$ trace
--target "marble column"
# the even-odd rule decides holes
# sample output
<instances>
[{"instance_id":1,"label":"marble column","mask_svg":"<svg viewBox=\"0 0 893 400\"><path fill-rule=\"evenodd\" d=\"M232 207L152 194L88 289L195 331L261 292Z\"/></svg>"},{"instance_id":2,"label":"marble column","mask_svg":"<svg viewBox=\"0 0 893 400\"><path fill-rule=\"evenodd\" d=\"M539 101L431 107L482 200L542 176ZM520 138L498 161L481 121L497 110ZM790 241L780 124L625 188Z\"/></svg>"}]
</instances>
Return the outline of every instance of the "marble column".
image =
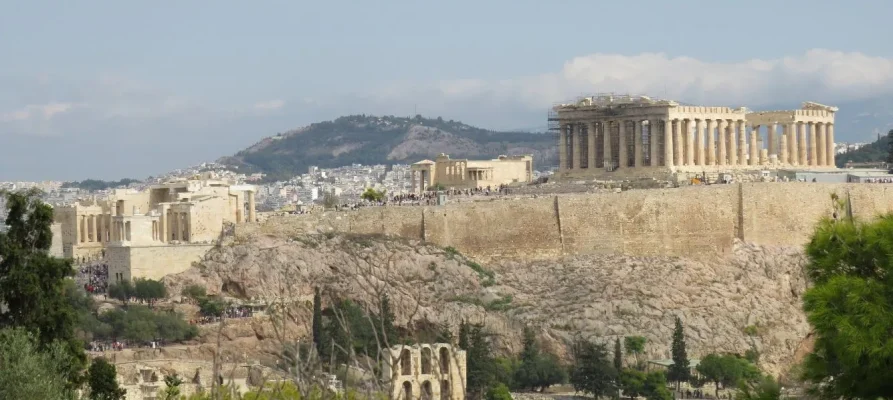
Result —
<instances>
[{"instance_id":1,"label":"marble column","mask_svg":"<svg viewBox=\"0 0 893 400\"><path fill-rule=\"evenodd\" d=\"M719 143L717 165L727 165L727 145L729 141L729 135L728 122L724 119L718 121L718 137Z\"/></svg>"},{"instance_id":2,"label":"marble column","mask_svg":"<svg viewBox=\"0 0 893 400\"><path fill-rule=\"evenodd\" d=\"M256 212L255 195L255 191L247 191L248 199L248 204L249 222L256 222Z\"/></svg>"},{"instance_id":3,"label":"marble column","mask_svg":"<svg viewBox=\"0 0 893 400\"><path fill-rule=\"evenodd\" d=\"M732 120L728 122L729 124L729 165L735 166L739 164L738 150L738 146L737 131L738 121Z\"/></svg>"},{"instance_id":4,"label":"marble column","mask_svg":"<svg viewBox=\"0 0 893 400\"><path fill-rule=\"evenodd\" d=\"M634 131L634 166L638 168L643 166L643 142L642 138L643 132L643 121L637 120L633 121Z\"/></svg>"},{"instance_id":5,"label":"marble column","mask_svg":"<svg viewBox=\"0 0 893 400\"><path fill-rule=\"evenodd\" d=\"M806 131L807 125L803 122L797 122L798 134L798 146L799 166L808 166L807 157L807 142Z\"/></svg>"},{"instance_id":6,"label":"marble column","mask_svg":"<svg viewBox=\"0 0 893 400\"><path fill-rule=\"evenodd\" d=\"M567 169L567 130L569 125L561 122L559 130L559 141L558 145L559 161L559 171L563 171Z\"/></svg>"},{"instance_id":7,"label":"marble column","mask_svg":"<svg viewBox=\"0 0 893 400\"><path fill-rule=\"evenodd\" d=\"M776 159L778 156L778 152L776 136L776 130L777 122L770 122L768 126L768 130L767 135L768 145L766 146L768 150L768 153L770 160L772 155L776 155Z\"/></svg>"},{"instance_id":8,"label":"marble column","mask_svg":"<svg viewBox=\"0 0 893 400\"><path fill-rule=\"evenodd\" d=\"M692 126L694 121L690 119L684 119L684 126L683 137L686 142L685 157L685 166L695 166L695 136L692 131Z\"/></svg>"},{"instance_id":9,"label":"marble column","mask_svg":"<svg viewBox=\"0 0 893 400\"><path fill-rule=\"evenodd\" d=\"M748 164L752 166L759 164L759 160L760 156L758 148L759 125L751 125L750 139L749 160Z\"/></svg>"},{"instance_id":10,"label":"marble column","mask_svg":"<svg viewBox=\"0 0 893 400\"><path fill-rule=\"evenodd\" d=\"M602 125L603 135L603 153L604 167L607 168L613 162L611 133L611 121L605 121L600 125Z\"/></svg>"},{"instance_id":11,"label":"marble column","mask_svg":"<svg viewBox=\"0 0 893 400\"><path fill-rule=\"evenodd\" d=\"M816 126L817 124L813 122L809 122L809 165L814 167L819 165L817 155L817 131Z\"/></svg>"},{"instance_id":12,"label":"marble column","mask_svg":"<svg viewBox=\"0 0 893 400\"><path fill-rule=\"evenodd\" d=\"M617 168L624 168L628 167L628 152L626 140L626 121L623 120L618 121L619 135L619 140L618 163Z\"/></svg>"},{"instance_id":13,"label":"marble column","mask_svg":"<svg viewBox=\"0 0 893 400\"><path fill-rule=\"evenodd\" d=\"M707 122L706 138L707 136L706 145L706 153L707 151L706 160L706 164L711 166L716 165L716 147L715 143L716 119L710 119Z\"/></svg>"},{"instance_id":14,"label":"marble column","mask_svg":"<svg viewBox=\"0 0 893 400\"><path fill-rule=\"evenodd\" d=\"M737 125L738 125L738 165L748 165L747 155L746 157L747 151L748 135L746 125L746 121L740 120Z\"/></svg>"},{"instance_id":15,"label":"marble column","mask_svg":"<svg viewBox=\"0 0 893 400\"><path fill-rule=\"evenodd\" d=\"M695 131L694 135L696 139L695 140L695 161L694 165L700 166L704 166L706 163L705 138L705 122L703 119L695 120Z\"/></svg>"},{"instance_id":16,"label":"marble column","mask_svg":"<svg viewBox=\"0 0 893 400\"><path fill-rule=\"evenodd\" d=\"M581 158L580 145L581 132L582 128L581 125L575 123L571 125L571 129L572 151L571 158L572 156L572 169L576 170L580 169L580 156Z\"/></svg>"},{"instance_id":17,"label":"marble column","mask_svg":"<svg viewBox=\"0 0 893 400\"><path fill-rule=\"evenodd\" d=\"M786 125L788 133L788 153L789 151L788 163L791 165L799 165L799 158L797 134L797 127L796 123L790 123Z\"/></svg>"},{"instance_id":18,"label":"marble column","mask_svg":"<svg viewBox=\"0 0 893 400\"><path fill-rule=\"evenodd\" d=\"M786 132L783 132L781 137L780 148L780 153L778 161L779 164L788 164L788 152L787 145L788 141ZM787 130L783 125L783 131Z\"/></svg>"},{"instance_id":19,"label":"marble column","mask_svg":"<svg viewBox=\"0 0 893 400\"><path fill-rule=\"evenodd\" d=\"M663 121L664 123L664 130L663 134L664 140L664 166L669 167L673 167L675 154L674 150L674 137L673 124L671 120L667 119Z\"/></svg>"},{"instance_id":20,"label":"marble column","mask_svg":"<svg viewBox=\"0 0 893 400\"><path fill-rule=\"evenodd\" d=\"M649 132L650 158L650 162L649 166L656 167L654 166L659 166L659 156L658 137L660 137L660 128L664 125L658 120L653 119L649 121ZM666 141L664 141L664 142L666 146Z\"/></svg>"},{"instance_id":21,"label":"marble column","mask_svg":"<svg viewBox=\"0 0 893 400\"><path fill-rule=\"evenodd\" d=\"M588 159L587 168L592 169L596 168L596 136L597 129L595 121L591 121L587 123L587 132L588 149L587 153Z\"/></svg>"},{"instance_id":22,"label":"marble column","mask_svg":"<svg viewBox=\"0 0 893 400\"><path fill-rule=\"evenodd\" d=\"M673 131L674 147L674 159L675 165L680 166L686 165L683 156L684 152L685 144L683 133L683 119L675 119L675 127Z\"/></svg>"},{"instance_id":23,"label":"marble column","mask_svg":"<svg viewBox=\"0 0 893 400\"><path fill-rule=\"evenodd\" d=\"M836 149L834 139L834 124L828 123L826 127L826 161L829 167L836 167Z\"/></svg>"},{"instance_id":24,"label":"marble column","mask_svg":"<svg viewBox=\"0 0 893 400\"><path fill-rule=\"evenodd\" d=\"M827 158L826 131L825 123L816 123L817 129L817 156L819 166L828 166L826 158Z\"/></svg>"}]
</instances>

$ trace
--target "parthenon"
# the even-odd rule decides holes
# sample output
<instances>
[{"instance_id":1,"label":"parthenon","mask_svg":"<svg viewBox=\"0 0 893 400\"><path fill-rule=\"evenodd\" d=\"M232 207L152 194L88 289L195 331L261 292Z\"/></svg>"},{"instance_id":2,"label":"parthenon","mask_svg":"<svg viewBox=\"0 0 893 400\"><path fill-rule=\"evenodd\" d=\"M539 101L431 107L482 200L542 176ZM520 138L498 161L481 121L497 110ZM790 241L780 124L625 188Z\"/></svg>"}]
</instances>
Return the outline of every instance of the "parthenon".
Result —
<instances>
[{"instance_id":1,"label":"parthenon","mask_svg":"<svg viewBox=\"0 0 893 400\"><path fill-rule=\"evenodd\" d=\"M745 108L715 107L683 105L672 100L657 100L644 96L600 95L582 98L575 103L554 106L549 122L557 123L559 154L559 177L589 176L587 175L721 171L744 169L835 169L834 130L834 115L838 108L805 101L800 109L762 112L752 112Z\"/></svg>"}]
</instances>

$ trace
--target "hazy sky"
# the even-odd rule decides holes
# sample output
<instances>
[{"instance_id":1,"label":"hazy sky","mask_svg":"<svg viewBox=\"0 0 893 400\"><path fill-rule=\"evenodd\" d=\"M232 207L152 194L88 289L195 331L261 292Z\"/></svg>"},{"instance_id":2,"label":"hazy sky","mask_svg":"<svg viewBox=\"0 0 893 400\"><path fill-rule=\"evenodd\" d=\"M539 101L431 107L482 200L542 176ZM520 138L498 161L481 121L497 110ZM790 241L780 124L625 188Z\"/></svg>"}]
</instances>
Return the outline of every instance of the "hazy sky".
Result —
<instances>
[{"instance_id":1,"label":"hazy sky","mask_svg":"<svg viewBox=\"0 0 893 400\"><path fill-rule=\"evenodd\" d=\"M25 180L141 177L224 156L277 132L351 113L442 116L493 129L544 127L547 109L555 102L598 91L635 92L712 105L780 105L793 108L805 99L833 104L889 98L893 93L893 48L889 26L893 0L658 1L484 0L274 1L0 1L0 10L0 178ZM865 132L839 132L838 137L863 136Z\"/></svg>"}]
</instances>

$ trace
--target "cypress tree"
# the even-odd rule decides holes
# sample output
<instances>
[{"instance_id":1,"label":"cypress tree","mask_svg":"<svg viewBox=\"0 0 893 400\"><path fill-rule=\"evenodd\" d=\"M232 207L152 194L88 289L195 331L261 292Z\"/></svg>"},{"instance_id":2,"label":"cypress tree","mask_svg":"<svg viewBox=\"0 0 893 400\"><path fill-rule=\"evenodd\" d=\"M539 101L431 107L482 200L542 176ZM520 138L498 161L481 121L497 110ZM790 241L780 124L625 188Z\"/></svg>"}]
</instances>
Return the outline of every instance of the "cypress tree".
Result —
<instances>
[{"instance_id":1,"label":"cypress tree","mask_svg":"<svg viewBox=\"0 0 893 400\"><path fill-rule=\"evenodd\" d=\"M618 373L622 371L622 350L620 341L619 337L615 339L613 367L616 369Z\"/></svg>"},{"instance_id":2,"label":"cypress tree","mask_svg":"<svg viewBox=\"0 0 893 400\"><path fill-rule=\"evenodd\" d=\"M889 164L893 164L893 129L891 129L887 134L887 138L888 154L886 160L888 164L888 166L890 166Z\"/></svg>"},{"instance_id":3,"label":"cypress tree","mask_svg":"<svg viewBox=\"0 0 893 400\"><path fill-rule=\"evenodd\" d=\"M391 345L391 346L400 342L400 338L398 337L395 325L395 317L391 309L388 295L384 294L380 301L380 316L379 316L381 323L380 330L381 328L380 337L384 345Z\"/></svg>"},{"instance_id":4,"label":"cypress tree","mask_svg":"<svg viewBox=\"0 0 893 400\"><path fill-rule=\"evenodd\" d=\"M323 327L321 303L321 296L319 288L315 286L314 290L313 307L312 332L313 342L319 354L323 354L325 352L321 350L322 340L322 333Z\"/></svg>"},{"instance_id":5,"label":"cypress tree","mask_svg":"<svg viewBox=\"0 0 893 400\"><path fill-rule=\"evenodd\" d=\"M689 361L687 357L683 326L678 315L675 319L675 325L672 342L672 353L673 365L669 367L668 374L669 380L676 382L678 391L680 381L687 381L690 377L690 368Z\"/></svg>"},{"instance_id":6,"label":"cypress tree","mask_svg":"<svg viewBox=\"0 0 893 400\"><path fill-rule=\"evenodd\" d=\"M463 320L460 324L459 328L458 339L458 345L459 349L468 351L469 347L469 328L467 322Z\"/></svg>"}]
</instances>

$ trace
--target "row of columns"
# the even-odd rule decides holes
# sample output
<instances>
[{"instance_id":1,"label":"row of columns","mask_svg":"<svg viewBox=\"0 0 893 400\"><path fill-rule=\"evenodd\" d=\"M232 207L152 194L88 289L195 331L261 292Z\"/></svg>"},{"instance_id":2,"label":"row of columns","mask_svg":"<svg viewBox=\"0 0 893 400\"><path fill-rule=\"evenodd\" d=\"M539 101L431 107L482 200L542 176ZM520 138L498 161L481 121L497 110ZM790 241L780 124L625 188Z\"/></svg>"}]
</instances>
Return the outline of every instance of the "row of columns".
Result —
<instances>
[{"instance_id":1,"label":"row of columns","mask_svg":"<svg viewBox=\"0 0 893 400\"><path fill-rule=\"evenodd\" d=\"M167 220L165 225L166 229L165 237L165 241L169 240L188 241L190 236L190 231L191 227L188 213L169 210L167 214Z\"/></svg>"},{"instance_id":2,"label":"row of columns","mask_svg":"<svg viewBox=\"0 0 893 400\"><path fill-rule=\"evenodd\" d=\"M780 164L819 167L833 167L835 163L834 132L832 123L812 122L795 122L783 124L781 136L777 135L777 123L767 124L768 131L765 142L760 132L761 125L749 125L743 120L707 119L643 120L593 121L582 124L563 123L559 140L559 161L561 170L610 167L617 168L645 166L646 151L648 155L648 166L673 166L760 165L771 163L773 158ZM631 123L633 134L631 147L627 133ZM644 140L648 139L647 150Z\"/></svg>"},{"instance_id":3,"label":"row of columns","mask_svg":"<svg viewBox=\"0 0 893 400\"><path fill-rule=\"evenodd\" d=\"M111 215L105 214L96 215L92 214L90 215L80 215L76 216L75 243L111 242Z\"/></svg>"}]
</instances>

